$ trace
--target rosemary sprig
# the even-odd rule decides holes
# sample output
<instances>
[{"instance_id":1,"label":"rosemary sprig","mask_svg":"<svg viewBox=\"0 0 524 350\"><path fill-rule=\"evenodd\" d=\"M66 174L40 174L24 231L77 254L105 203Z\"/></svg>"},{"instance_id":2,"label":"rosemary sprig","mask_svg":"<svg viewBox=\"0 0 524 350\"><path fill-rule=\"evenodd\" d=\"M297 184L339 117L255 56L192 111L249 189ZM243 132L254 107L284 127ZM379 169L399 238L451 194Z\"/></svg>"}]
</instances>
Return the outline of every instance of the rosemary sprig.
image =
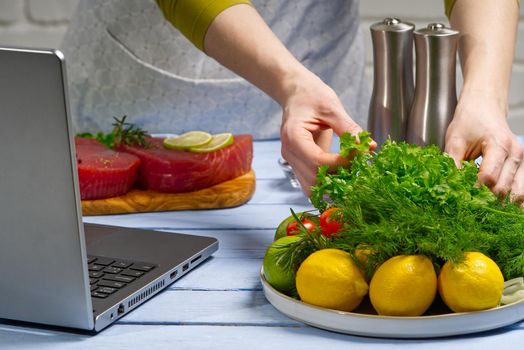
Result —
<instances>
[{"instance_id":1,"label":"rosemary sprig","mask_svg":"<svg viewBox=\"0 0 524 350\"><path fill-rule=\"evenodd\" d=\"M150 146L149 142L145 138L149 136L147 132L143 130L139 127L131 123L126 122L127 115L125 115L120 119L113 117L115 121L112 125L114 126L112 133L114 135L113 146L114 147L121 145L137 145L146 148Z\"/></svg>"}]
</instances>

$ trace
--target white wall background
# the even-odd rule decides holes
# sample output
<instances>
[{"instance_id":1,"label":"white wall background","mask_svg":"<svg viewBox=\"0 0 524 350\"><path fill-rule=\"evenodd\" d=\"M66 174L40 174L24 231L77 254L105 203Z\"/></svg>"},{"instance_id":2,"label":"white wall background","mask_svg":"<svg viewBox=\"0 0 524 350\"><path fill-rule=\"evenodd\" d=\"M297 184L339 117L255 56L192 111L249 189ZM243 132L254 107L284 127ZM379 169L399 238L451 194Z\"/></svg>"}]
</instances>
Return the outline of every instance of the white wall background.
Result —
<instances>
[{"instance_id":1,"label":"white wall background","mask_svg":"<svg viewBox=\"0 0 524 350\"><path fill-rule=\"evenodd\" d=\"M0 0L0 45L15 45L37 47L58 47L67 28L68 22L79 0ZM367 42L368 77L371 83L372 73L372 56L369 29L370 24L391 16L415 23L416 27L422 27L431 22L447 22L444 12L442 0L361 0L361 10L362 24ZM518 40L510 94L510 107L509 122L514 132L524 136L524 6L521 6Z\"/></svg>"}]
</instances>

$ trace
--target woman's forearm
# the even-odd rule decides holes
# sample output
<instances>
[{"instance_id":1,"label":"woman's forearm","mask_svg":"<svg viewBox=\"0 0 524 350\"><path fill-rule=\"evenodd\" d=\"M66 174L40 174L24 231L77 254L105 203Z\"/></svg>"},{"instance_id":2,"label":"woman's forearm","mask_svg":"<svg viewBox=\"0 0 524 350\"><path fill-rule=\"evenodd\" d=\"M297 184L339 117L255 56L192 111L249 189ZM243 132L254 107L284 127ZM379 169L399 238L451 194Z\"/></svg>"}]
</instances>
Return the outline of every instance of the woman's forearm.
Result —
<instances>
[{"instance_id":1,"label":"woman's forearm","mask_svg":"<svg viewBox=\"0 0 524 350\"><path fill-rule=\"evenodd\" d=\"M489 186L494 193L504 196L510 192L513 200L520 202L524 201L524 150L507 124L509 86L511 75L519 10L516 0L457 0L451 15L452 26L461 32L459 43L464 82L455 113L446 135L446 150L459 165L462 159L474 159L482 154L483 159L478 174L479 181Z\"/></svg>"},{"instance_id":2,"label":"woman's forearm","mask_svg":"<svg viewBox=\"0 0 524 350\"><path fill-rule=\"evenodd\" d=\"M502 108L507 108L507 99L511 75L519 13L519 7L516 0L457 0L453 8L450 19L451 25L461 32L459 47L464 80L462 94L488 94L493 98L497 99Z\"/></svg>"},{"instance_id":3,"label":"woman's forearm","mask_svg":"<svg viewBox=\"0 0 524 350\"><path fill-rule=\"evenodd\" d=\"M271 30L253 7L246 5L237 5L229 8L220 13L211 24L204 39L204 51L223 65L246 79L277 101L280 105L284 105L286 100L293 92L295 81L298 77L311 75L307 69L289 52Z\"/></svg>"}]
</instances>

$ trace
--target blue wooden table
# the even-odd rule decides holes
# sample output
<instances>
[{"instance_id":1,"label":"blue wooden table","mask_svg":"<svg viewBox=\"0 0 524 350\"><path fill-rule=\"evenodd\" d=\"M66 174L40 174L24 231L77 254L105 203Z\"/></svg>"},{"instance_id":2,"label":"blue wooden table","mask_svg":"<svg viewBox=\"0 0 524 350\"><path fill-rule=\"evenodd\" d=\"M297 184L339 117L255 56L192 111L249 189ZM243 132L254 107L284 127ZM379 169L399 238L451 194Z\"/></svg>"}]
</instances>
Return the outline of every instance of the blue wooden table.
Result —
<instances>
[{"instance_id":1,"label":"blue wooden table","mask_svg":"<svg viewBox=\"0 0 524 350\"><path fill-rule=\"evenodd\" d=\"M276 226L289 214L289 208L299 211L312 208L300 191L292 188L277 163L280 153L280 145L277 141L255 142L254 169L257 175L257 191L249 203L237 208L217 210L187 211L92 217L84 218L89 222L172 231L218 237L220 244L219 251L209 260L170 287L99 334L94 336L62 330L0 321L0 349L251 349L394 349L522 349L524 341L524 321L495 331L467 336L421 340L404 340L382 339L343 335L314 328L288 318L272 307L264 297L259 279L259 271L266 248L272 240Z\"/></svg>"}]
</instances>

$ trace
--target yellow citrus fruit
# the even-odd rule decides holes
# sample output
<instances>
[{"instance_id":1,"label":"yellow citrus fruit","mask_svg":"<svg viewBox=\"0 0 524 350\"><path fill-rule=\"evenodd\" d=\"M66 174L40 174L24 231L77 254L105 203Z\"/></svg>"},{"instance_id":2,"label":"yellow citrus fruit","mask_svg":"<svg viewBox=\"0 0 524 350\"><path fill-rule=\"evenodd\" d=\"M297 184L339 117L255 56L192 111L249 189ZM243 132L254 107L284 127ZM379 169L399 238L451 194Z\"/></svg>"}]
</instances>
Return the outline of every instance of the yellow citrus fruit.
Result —
<instances>
[{"instance_id":1,"label":"yellow citrus fruit","mask_svg":"<svg viewBox=\"0 0 524 350\"><path fill-rule=\"evenodd\" d=\"M420 316L427 310L434 300L437 290L437 277L432 262L428 257L421 255L401 255L390 258L377 268L371 280L370 287L370 300L373 306L379 315L396 316Z\"/></svg>"},{"instance_id":2,"label":"yellow citrus fruit","mask_svg":"<svg viewBox=\"0 0 524 350\"><path fill-rule=\"evenodd\" d=\"M365 248L359 248L357 247L354 252L355 258L359 261L360 265L362 271L365 272L368 266L368 264L369 256L373 254L373 251L369 249Z\"/></svg>"},{"instance_id":3,"label":"yellow citrus fruit","mask_svg":"<svg viewBox=\"0 0 524 350\"><path fill-rule=\"evenodd\" d=\"M439 293L444 302L449 308L455 312L462 312L482 310L494 307L498 305L501 299L504 287L504 278L498 266L493 260L481 253L477 252L465 252L465 259L462 263L454 264L450 262L446 262L442 268L438 280L438 287Z\"/></svg>"},{"instance_id":4,"label":"yellow citrus fruit","mask_svg":"<svg viewBox=\"0 0 524 350\"><path fill-rule=\"evenodd\" d=\"M298 269L296 276L296 288L301 300L307 303L318 306L338 310L347 311L351 311L359 305L368 291L368 285L361 272L348 253L338 249L323 249L313 253L305 259Z\"/></svg>"},{"instance_id":5,"label":"yellow citrus fruit","mask_svg":"<svg viewBox=\"0 0 524 350\"><path fill-rule=\"evenodd\" d=\"M295 288L295 274L291 271L285 270L282 265L277 264L277 253L284 247L301 239L299 236L285 236L273 242L268 248L265 255L263 263L264 271L264 275L269 284L279 291L288 294Z\"/></svg>"}]
</instances>

